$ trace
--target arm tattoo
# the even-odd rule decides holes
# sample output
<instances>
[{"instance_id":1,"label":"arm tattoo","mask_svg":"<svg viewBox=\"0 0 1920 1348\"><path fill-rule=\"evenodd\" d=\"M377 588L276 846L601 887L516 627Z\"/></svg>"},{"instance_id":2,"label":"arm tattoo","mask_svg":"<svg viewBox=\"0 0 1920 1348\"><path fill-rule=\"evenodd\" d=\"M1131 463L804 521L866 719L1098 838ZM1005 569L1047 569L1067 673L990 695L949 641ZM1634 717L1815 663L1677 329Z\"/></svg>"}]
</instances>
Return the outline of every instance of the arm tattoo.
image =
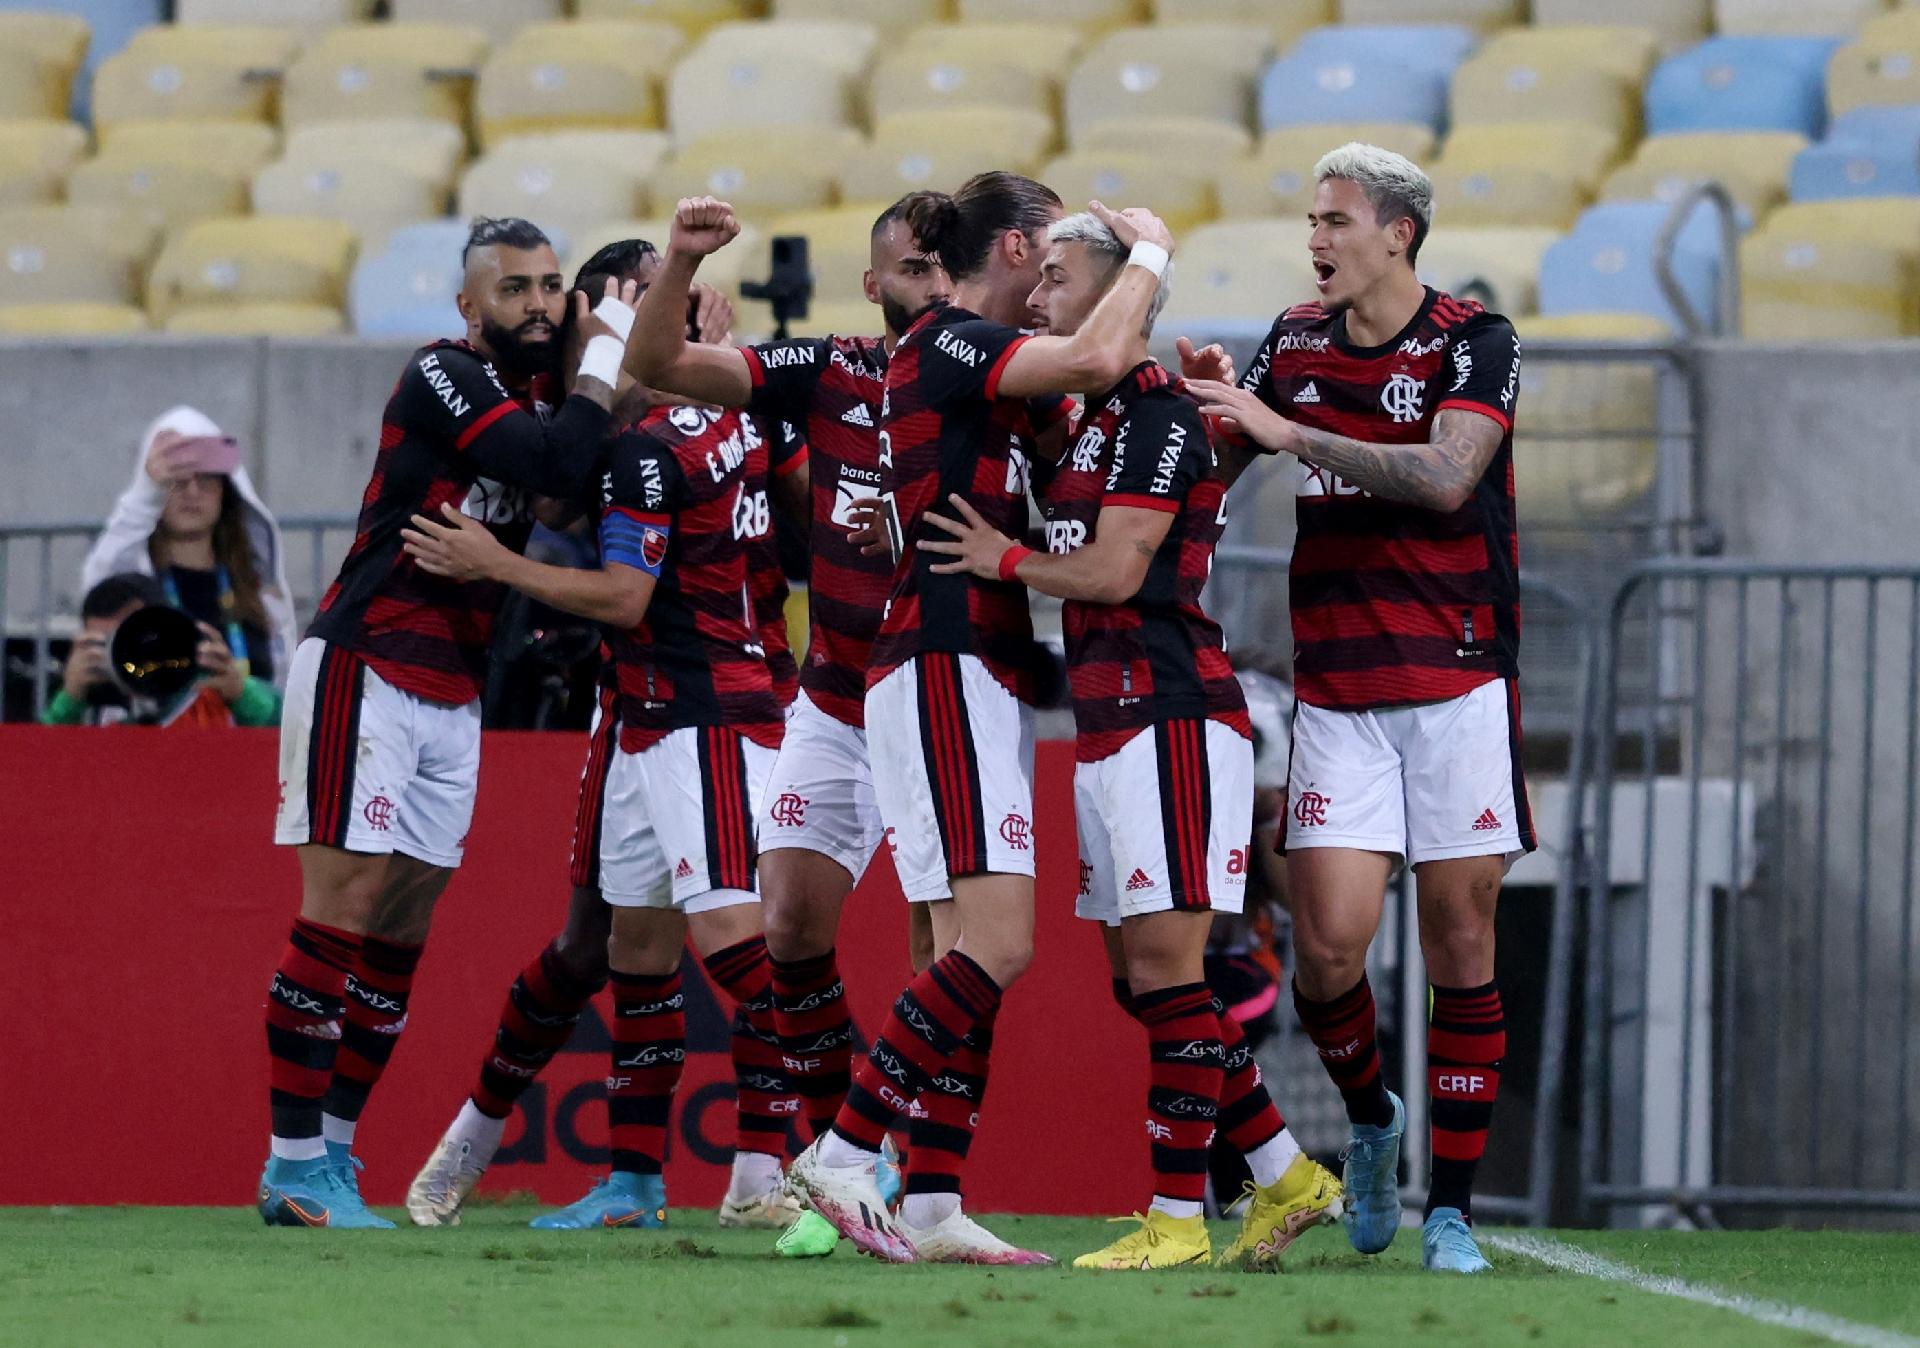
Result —
<instances>
[{"instance_id":1,"label":"arm tattoo","mask_svg":"<svg viewBox=\"0 0 1920 1348\"><path fill-rule=\"evenodd\" d=\"M1504 436L1503 428L1489 416L1451 408L1435 417L1429 443L1402 445L1374 444L1302 427L1300 458L1331 470L1348 484L1386 499L1447 512L1457 509L1483 477Z\"/></svg>"},{"instance_id":2,"label":"arm tattoo","mask_svg":"<svg viewBox=\"0 0 1920 1348\"><path fill-rule=\"evenodd\" d=\"M1150 544L1144 540L1135 539L1133 543L1134 548L1138 554L1150 560L1154 557L1157 551L1157 545Z\"/></svg>"}]
</instances>

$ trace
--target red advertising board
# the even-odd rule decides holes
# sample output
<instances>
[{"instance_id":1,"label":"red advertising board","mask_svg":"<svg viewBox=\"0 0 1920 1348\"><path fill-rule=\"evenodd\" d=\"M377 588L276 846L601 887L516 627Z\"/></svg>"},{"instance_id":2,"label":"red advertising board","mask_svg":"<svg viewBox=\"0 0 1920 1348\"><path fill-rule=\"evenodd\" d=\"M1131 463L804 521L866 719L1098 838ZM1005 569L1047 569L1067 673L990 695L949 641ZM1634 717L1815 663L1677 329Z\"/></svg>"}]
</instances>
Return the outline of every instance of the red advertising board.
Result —
<instances>
[{"instance_id":1,"label":"red advertising board","mask_svg":"<svg viewBox=\"0 0 1920 1348\"><path fill-rule=\"evenodd\" d=\"M0 1177L0 1204L230 1204L248 1201L264 1156L267 1125L263 995L299 897L294 857L268 842L276 785L276 742L272 731L0 726L0 1011L15 1094ZM1140 1203L1148 1185L1142 1115L1146 1077L1139 1029L1112 1005L1097 933L1070 915L1078 876L1071 814L1071 746L1044 742L1039 749L1035 834L1039 903L1036 960L998 1019L992 1077L968 1182L976 1210L1121 1213ZM359 1143L370 1201L393 1204L471 1087L511 978L549 939L564 912L566 851L584 742L576 735L499 733L487 736L477 812L464 867L443 900L413 995L410 1023L362 1124ZM606 1027L596 1014L528 1095L484 1187L571 1202L604 1163ZM676 1106L667 1184L675 1205L717 1204L731 1144L731 1075L722 1005L697 977L690 980L689 1065ZM861 1030L870 1032L907 976L906 917L889 864L880 863L848 904L840 958Z\"/></svg>"}]
</instances>

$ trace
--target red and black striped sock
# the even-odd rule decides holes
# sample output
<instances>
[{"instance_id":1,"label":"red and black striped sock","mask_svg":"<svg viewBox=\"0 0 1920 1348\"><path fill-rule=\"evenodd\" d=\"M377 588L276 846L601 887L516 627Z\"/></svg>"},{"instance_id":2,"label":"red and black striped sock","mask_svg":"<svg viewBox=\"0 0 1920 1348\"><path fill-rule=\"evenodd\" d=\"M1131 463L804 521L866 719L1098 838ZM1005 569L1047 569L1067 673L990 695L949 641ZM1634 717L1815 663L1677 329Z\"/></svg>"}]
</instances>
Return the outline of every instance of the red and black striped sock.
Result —
<instances>
[{"instance_id":1,"label":"red and black striped sock","mask_svg":"<svg viewBox=\"0 0 1920 1348\"><path fill-rule=\"evenodd\" d=\"M1203 1201L1208 1172L1207 1155L1215 1129L1222 1076L1222 1052L1211 992L1205 984L1196 982L1135 994L1133 999L1147 1032L1150 1063L1147 1121L1155 1197L1185 1204Z\"/></svg>"},{"instance_id":2,"label":"red and black striped sock","mask_svg":"<svg viewBox=\"0 0 1920 1348\"><path fill-rule=\"evenodd\" d=\"M569 1040L583 1011L605 983L583 983L570 974L552 943L515 977L504 1005L489 1052L484 1059L472 1099L477 1109L489 1118L504 1119L544 1067Z\"/></svg>"},{"instance_id":3,"label":"red and black striped sock","mask_svg":"<svg viewBox=\"0 0 1920 1348\"><path fill-rule=\"evenodd\" d=\"M774 1015L770 964L763 936L757 935L706 956L702 964L711 980L737 1002L731 1033L731 1049L736 1078L737 1122L736 1150L782 1158L785 1154L789 1122L799 1111L799 1101L787 1077Z\"/></svg>"},{"instance_id":4,"label":"red and black striped sock","mask_svg":"<svg viewBox=\"0 0 1920 1348\"><path fill-rule=\"evenodd\" d=\"M1470 1218L1472 1187L1477 1166L1486 1146L1487 1133L1498 1092L1506 1044L1505 1016L1497 984L1491 981L1479 987L1462 989L1434 986L1428 1040L1432 1175L1426 1214L1438 1207L1453 1207Z\"/></svg>"},{"instance_id":5,"label":"red and black striped sock","mask_svg":"<svg viewBox=\"0 0 1920 1348\"><path fill-rule=\"evenodd\" d=\"M914 979L898 998L865 1059L857 1067L846 1101L832 1125L835 1134L863 1149L878 1152L887 1129L899 1115L909 1113L916 1098L949 1061L967 1035L1000 1006L1001 989L983 968L957 949L941 958Z\"/></svg>"},{"instance_id":6,"label":"red and black striped sock","mask_svg":"<svg viewBox=\"0 0 1920 1348\"><path fill-rule=\"evenodd\" d=\"M1265 1085L1242 1026L1217 997L1212 998L1212 1009L1218 1024L1223 1053L1223 1078L1219 1094L1218 1130L1228 1145L1245 1157L1274 1139L1286 1128L1286 1123Z\"/></svg>"},{"instance_id":7,"label":"red and black striped sock","mask_svg":"<svg viewBox=\"0 0 1920 1348\"><path fill-rule=\"evenodd\" d=\"M663 1168L671 1104L684 1068L686 1040L685 1010L679 970L660 976L614 973L609 976L613 992L612 1069L607 1085L613 1171L659 1174Z\"/></svg>"},{"instance_id":8,"label":"red and black striped sock","mask_svg":"<svg viewBox=\"0 0 1920 1348\"><path fill-rule=\"evenodd\" d=\"M996 1011L988 1013L967 1035L942 1069L930 1078L909 1124L907 1162L903 1190L906 1194L935 1193L960 1193L962 1172L977 1128L986 1090Z\"/></svg>"},{"instance_id":9,"label":"red and black striped sock","mask_svg":"<svg viewBox=\"0 0 1920 1348\"><path fill-rule=\"evenodd\" d=\"M345 984L357 961L362 938L358 934L300 918L293 923L287 947L271 981L265 1017L269 1054L270 1101L275 1154L291 1159L312 1159L324 1155L320 1105L327 1089L340 1042Z\"/></svg>"},{"instance_id":10,"label":"red and black striped sock","mask_svg":"<svg viewBox=\"0 0 1920 1348\"><path fill-rule=\"evenodd\" d=\"M770 960L775 1026L780 1039L783 1062L790 1083L799 1095L813 1136L825 1134L846 1096L851 1079L852 1022L833 950L822 955L795 961Z\"/></svg>"},{"instance_id":11,"label":"red and black striped sock","mask_svg":"<svg viewBox=\"0 0 1920 1348\"><path fill-rule=\"evenodd\" d=\"M1382 1076L1376 1033L1376 1009L1368 980L1364 974L1351 989L1327 1001L1317 1002L1306 998L1295 981L1294 998L1297 1014L1332 1080L1341 1093L1351 1123L1384 1128L1392 1123L1393 1112Z\"/></svg>"},{"instance_id":12,"label":"red and black striped sock","mask_svg":"<svg viewBox=\"0 0 1920 1348\"><path fill-rule=\"evenodd\" d=\"M384 1072L407 1021L410 991L424 946L392 942L369 935L363 939L356 967L347 981L344 994L345 1014L340 1045L322 1108L325 1116L351 1124L360 1118L371 1092Z\"/></svg>"}]
</instances>

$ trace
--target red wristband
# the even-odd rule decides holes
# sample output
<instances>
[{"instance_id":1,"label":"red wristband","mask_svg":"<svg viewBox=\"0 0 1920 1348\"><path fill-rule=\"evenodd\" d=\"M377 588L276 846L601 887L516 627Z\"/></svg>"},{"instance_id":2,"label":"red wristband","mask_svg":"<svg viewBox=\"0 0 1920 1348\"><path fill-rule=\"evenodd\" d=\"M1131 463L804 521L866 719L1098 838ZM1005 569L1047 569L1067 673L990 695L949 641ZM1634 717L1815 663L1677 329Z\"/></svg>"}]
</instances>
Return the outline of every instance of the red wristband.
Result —
<instances>
[{"instance_id":1,"label":"red wristband","mask_svg":"<svg viewBox=\"0 0 1920 1348\"><path fill-rule=\"evenodd\" d=\"M1014 544L1003 553L998 565L999 578L1003 581L1014 583L1017 579L1015 572L1018 564L1027 557L1033 555L1033 550L1019 544Z\"/></svg>"}]
</instances>

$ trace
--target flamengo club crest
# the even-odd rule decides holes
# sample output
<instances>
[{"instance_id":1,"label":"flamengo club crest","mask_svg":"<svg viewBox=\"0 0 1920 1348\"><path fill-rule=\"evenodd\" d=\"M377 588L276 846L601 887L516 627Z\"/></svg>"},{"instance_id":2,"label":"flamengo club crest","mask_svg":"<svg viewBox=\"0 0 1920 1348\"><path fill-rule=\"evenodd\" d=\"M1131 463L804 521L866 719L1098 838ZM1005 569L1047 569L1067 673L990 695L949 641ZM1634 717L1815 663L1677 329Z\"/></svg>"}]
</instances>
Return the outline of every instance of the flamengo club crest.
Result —
<instances>
[{"instance_id":1,"label":"flamengo club crest","mask_svg":"<svg viewBox=\"0 0 1920 1348\"><path fill-rule=\"evenodd\" d=\"M778 796L770 808L769 813L774 823L783 827L798 827L804 824L806 808L809 802L794 792L785 792Z\"/></svg>"},{"instance_id":2,"label":"flamengo club crest","mask_svg":"<svg viewBox=\"0 0 1920 1348\"><path fill-rule=\"evenodd\" d=\"M999 834L1012 850L1029 850L1031 841L1031 832L1029 820L1017 813L1009 813L1000 825Z\"/></svg>"},{"instance_id":3,"label":"flamengo club crest","mask_svg":"<svg viewBox=\"0 0 1920 1348\"><path fill-rule=\"evenodd\" d=\"M1327 807L1331 804L1330 799L1315 791L1305 791L1300 793L1294 804L1293 813L1296 822L1303 827L1325 826L1327 820Z\"/></svg>"},{"instance_id":4,"label":"flamengo club crest","mask_svg":"<svg viewBox=\"0 0 1920 1348\"><path fill-rule=\"evenodd\" d=\"M1404 373L1394 373L1383 388L1380 401L1382 408L1390 414L1396 423L1410 423L1419 420L1423 408L1425 388L1424 382Z\"/></svg>"}]
</instances>

